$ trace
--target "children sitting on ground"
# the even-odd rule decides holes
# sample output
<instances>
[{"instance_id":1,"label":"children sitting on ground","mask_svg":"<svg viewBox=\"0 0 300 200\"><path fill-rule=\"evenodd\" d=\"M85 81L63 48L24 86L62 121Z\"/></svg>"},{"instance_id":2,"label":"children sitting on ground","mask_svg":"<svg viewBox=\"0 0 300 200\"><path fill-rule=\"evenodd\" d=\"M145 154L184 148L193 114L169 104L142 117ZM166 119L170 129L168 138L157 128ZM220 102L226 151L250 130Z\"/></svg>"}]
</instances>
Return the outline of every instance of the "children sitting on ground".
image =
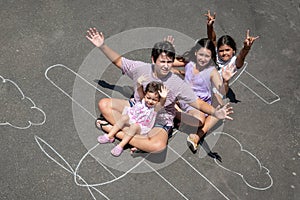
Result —
<instances>
[{"instance_id":1,"label":"children sitting on ground","mask_svg":"<svg viewBox=\"0 0 300 200\"><path fill-rule=\"evenodd\" d=\"M216 52L215 47L212 41L207 38L202 38L204 39L197 40L194 46L182 56L178 57L184 66L185 72L179 74L184 74L184 79L186 83L188 83L193 90L196 96L197 96L204 101L212 105L212 88L215 87L221 94L226 95L228 88L228 82L231 77L235 75L234 68L234 64L222 70L222 79L216 68ZM187 138L187 143L194 154L197 150L198 144L201 138L206 134L209 129L215 125L218 121L218 119L212 116L209 116L202 112L196 109L181 101L179 101L181 110L191 115L202 122L200 124L196 133L190 134ZM174 38L167 37L170 42L174 41ZM180 118L184 121L184 116Z\"/></svg>"},{"instance_id":2,"label":"children sitting on ground","mask_svg":"<svg viewBox=\"0 0 300 200\"><path fill-rule=\"evenodd\" d=\"M121 117L115 124L109 132L108 134L105 134L98 137L98 141L100 144L109 143L113 142L118 131L124 129L125 134L121 142L117 145L111 150L111 154L115 156L119 156L123 151L124 146L129 143L129 142L136 134L145 135L151 130L154 124L157 112L164 107L168 90L164 85L159 82L153 81L147 84L144 93L143 86L143 82L147 81L147 76L141 75L137 80L137 90L139 94L140 101L131 107L125 107L125 108ZM123 128L127 125L126 129Z\"/></svg>"}]
</instances>

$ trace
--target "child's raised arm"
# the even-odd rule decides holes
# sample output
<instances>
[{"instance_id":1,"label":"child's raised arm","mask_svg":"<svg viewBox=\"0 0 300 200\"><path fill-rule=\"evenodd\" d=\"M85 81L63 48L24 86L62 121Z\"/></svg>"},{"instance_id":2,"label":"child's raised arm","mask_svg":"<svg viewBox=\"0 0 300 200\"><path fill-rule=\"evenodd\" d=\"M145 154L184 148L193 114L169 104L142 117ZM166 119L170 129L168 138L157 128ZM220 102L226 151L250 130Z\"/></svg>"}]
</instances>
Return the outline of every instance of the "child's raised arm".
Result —
<instances>
[{"instance_id":1,"label":"child's raised arm","mask_svg":"<svg viewBox=\"0 0 300 200\"><path fill-rule=\"evenodd\" d=\"M148 80L148 77L144 75L140 76L137 80L137 91L141 101L143 99L145 95L143 87L143 84L142 83Z\"/></svg>"},{"instance_id":2,"label":"child's raised arm","mask_svg":"<svg viewBox=\"0 0 300 200\"><path fill-rule=\"evenodd\" d=\"M173 67L184 67L186 63L182 60L178 60L175 56L175 59L173 63ZM175 47L174 43L175 39L173 36L169 35L162 40L169 42L173 45L174 49ZM171 71L176 74L182 75L182 72L179 70L172 68Z\"/></svg>"},{"instance_id":3,"label":"child's raised arm","mask_svg":"<svg viewBox=\"0 0 300 200\"><path fill-rule=\"evenodd\" d=\"M160 101L155 108L156 112L157 111L164 107L165 101L166 103L166 98L169 91L166 86L162 85L159 91L158 92L160 96Z\"/></svg>"},{"instance_id":4,"label":"child's raised arm","mask_svg":"<svg viewBox=\"0 0 300 200\"><path fill-rule=\"evenodd\" d=\"M210 39L214 44L216 47L216 36L213 26L214 22L216 18L216 13L214 13L213 17L210 13L210 10L208 10L207 14L204 15L207 17L207 35L208 39Z\"/></svg>"},{"instance_id":5,"label":"child's raised arm","mask_svg":"<svg viewBox=\"0 0 300 200\"><path fill-rule=\"evenodd\" d=\"M259 36L254 37L249 35L250 30L247 30L246 35L246 37L244 41L244 46L239 53L236 60L236 65L237 69L241 68L244 64L244 61L248 53L251 48L251 47L255 40L259 38Z\"/></svg>"}]
</instances>

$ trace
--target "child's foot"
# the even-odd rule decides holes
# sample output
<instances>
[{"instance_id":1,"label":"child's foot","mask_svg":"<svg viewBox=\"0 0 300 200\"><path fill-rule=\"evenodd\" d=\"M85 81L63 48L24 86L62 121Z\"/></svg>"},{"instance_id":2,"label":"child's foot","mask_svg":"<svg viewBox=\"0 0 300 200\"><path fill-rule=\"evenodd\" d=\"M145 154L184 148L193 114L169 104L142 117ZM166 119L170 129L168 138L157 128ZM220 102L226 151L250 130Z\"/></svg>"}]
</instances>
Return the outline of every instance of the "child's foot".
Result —
<instances>
[{"instance_id":1,"label":"child's foot","mask_svg":"<svg viewBox=\"0 0 300 200\"><path fill-rule=\"evenodd\" d=\"M121 146L117 145L111 150L111 153L112 155L117 157L120 156L123 151L123 148Z\"/></svg>"},{"instance_id":2,"label":"child's foot","mask_svg":"<svg viewBox=\"0 0 300 200\"><path fill-rule=\"evenodd\" d=\"M130 154L131 154L135 153L138 149L136 147L132 147L130 150Z\"/></svg>"},{"instance_id":3,"label":"child's foot","mask_svg":"<svg viewBox=\"0 0 300 200\"><path fill-rule=\"evenodd\" d=\"M96 119L95 124L96 128L103 131L103 127L106 126L111 126L111 124L105 119L103 115L100 115L100 117Z\"/></svg>"},{"instance_id":4,"label":"child's foot","mask_svg":"<svg viewBox=\"0 0 300 200\"><path fill-rule=\"evenodd\" d=\"M130 150L131 155L135 154L136 153L149 153L147 152L146 152L135 147L132 147Z\"/></svg>"},{"instance_id":5,"label":"child's foot","mask_svg":"<svg viewBox=\"0 0 300 200\"><path fill-rule=\"evenodd\" d=\"M194 134L190 134L187 138L187 144L191 151L195 154L197 152L198 146L198 142L196 140L195 136L191 136Z\"/></svg>"},{"instance_id":6,"label":"child's foot","mask_svg":"<svg viewBox=\"0 0 300 200\"><path fill-rule=\"evenodd\" d=\"M115 142L114 141L114 138L110 138L109 139L108 134L104 134L104 135L99 136L97 139L100 144L111 143Z\"/></svg>"}]
</instances>

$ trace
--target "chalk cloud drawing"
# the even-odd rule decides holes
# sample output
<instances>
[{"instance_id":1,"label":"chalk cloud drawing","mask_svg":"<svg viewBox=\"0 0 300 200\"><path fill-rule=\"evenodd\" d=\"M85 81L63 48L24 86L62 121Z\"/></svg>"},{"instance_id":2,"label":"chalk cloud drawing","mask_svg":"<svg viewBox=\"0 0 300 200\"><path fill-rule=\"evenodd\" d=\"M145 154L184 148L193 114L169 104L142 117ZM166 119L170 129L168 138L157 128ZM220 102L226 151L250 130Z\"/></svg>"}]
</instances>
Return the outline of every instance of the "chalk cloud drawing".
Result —
<instances>
[{"instance_id":1,"label":"chalk cloud drawing","mask_svg":"<svg viewBox=\"0 0 300 200\"><path fill-rule=\"evenodd\" d=\"M86 80L94 79L96 74L101 77L102 74L106 68L111 63L104 59L104 55L99 53L99 49L95 48L85 61L83 65L79 68L78 73L74 72L67 67L59 64L50 67L45 71L45 76L51 83L72 100L73 107L81 109L94 119L96 118L95 105L95 99L91 98L86 98L85 100L90 102L83 102L84 104L77 102L78 99L82 100L82 96L94 96L96 90L106 96L108 96L93 84ZM44 153L57 164L72 174L75 182L77 186L87 187L87 188L95 200L95 197L92 191L95 191L104 197L107 198L104 194L99 191L95 187L111 183L120 179L127 175L128 173L132 173L141 163L145 163L151 170L150 171L154 172L158 175L177 192L185 199L187 199L184 195L156 170L158 166L146 160L146 157L142 159L128 170L124 171L125 173L118 177L111 173L104 163L101 157L97 157L93 156L93 151L100 147L94 143L86 146L88 150L82 158L74 170L64 158L53 149L53 148L40 138L36 137L36 141ZM107 181L100 183L88 184L79 174L79 170L81 163L87 155L94 157L102 167L106 170L113 176L112 180ZM72 96L67 93L46 75L48 71L58 67L65 69L74 74L76 77L73 87L73 92ZM119 36L115 36L111 37L106 40L107 43L111 42L113 43L108 45L114 49L117 48L122 54L128 51L128 44L124 44L120 45L119 42L134 41L131 39L123 39L129 37L134 37L137 32L140 35L146 35L155 31L160 31L165 32L165 30L158 30L157 27L149 27L152 31L141 29L130 30L135 34L127 34L131 32L122 33L123 40L116 40ZM241 176L241 177L247 186L259 190L265 190L272 186L273 183L272 178L269 174L269 170L263 166L255 156L252 156L257 162L260 169L264 169L269 177L271 183L266 187L257 187L247 181L243 174L220 165L224 169ZM230 199L220 190L206 177L191 164L178 153L177 149L174 149L172 145L168 145L168 149L180 158L196 172L226 199ZM74 123L81 126L83 125L81 112L73 110ZM41 142L53 151L60 158L60 162L49 155L40 144ZM89 87L94 88L90 95L82 95L82 91L81 86L83 82ZM274 96L277 97L276 101L267 101L263 98L259 98L268 104L272 104L280 99L277 95L270 90L264 85L257 81ZM142 47L146 47L151 48L154 42L150 40L142 40L148 42L142 44ZM155 34L150 38L156 39L157 36L162 34ZM257 79L243 70L240 74L244 72L252 78ZM260 97L261 96L254 91L249 91L253 92L256 96ZM115 40L118 41L118 46L113 46L116 44ZM185 42L183 46L186 46L186 40L181 40ZM135 49L129 49L130 50L135 50L139 48L132 47ZM249 152L245 150L248 154L253 155ZM86 107L86 105L91 105L91 107ZM234 80L235 81L238 79L240 75ZM77 89L81 92L76 93ZM98 65L102 66L101 68L97 67ZM143 34L146 30L147 34ZM60 164L62 160L64 164ZM189 41L194 41L189 38ZM245 65L244 70L247 69ZM102 62L108 62L103 64ZM248 88L247 85L243 85ZM78 114L76 119L76 113ZM79 183L80 180L83 183Z\"/></svg>"},{"instance_id":2,"label":"chalk cloud drawing","mask_svg":"<svg viewBox=\"0 0 300 200\"><path fill-rule=\"evenodd\" d=\"M144 172L155 172L163 180L185 199L188 199L183 194L155 169L159 166L162 167L167 163L171 163L166 161L153 167L153 163L147 161L146 159L154 154L149 153L137 160L133 162L129 160L126 152L124 152L123 156L125 161L130 163L133 165L126 165L127 170L123 170L117 169L125 172L120 176L116 176L109 170L107 166L113 167L112 165L107 163L108 158L110 161L112 158L109 150L105 149L108 145L95 145L96 139L93 139L93 144L90 144L87 152L82 158L79 162L75 170L67 170L74 175L74 181L78 186L85 187L89 188L89 191L93 197L95 200L95 198L90 189L96 190L94 187L105 185L116 181L124 177L129 173ZM82 184L78 182L83 178L78 175L79 168L82 162L88 155L93 157L107 172L109 174L113 177L111 180L98 183L88 183L84 180ZM95 120L97 116L70 95L62 88L53 81L49 76L49 71L56 68L64 69L70 72L78 77L83 80L86 85L99 92L105 96L111 97L90 83L85 79L81 76L69 68L61 64L57 64L49 67L45 72L46 79L50 81L55 87L68 97L81 109ZM36 136L36 141L43 152L53 161L60 166L65 169L67 168L45 151L41 144L41 142L49 148L70 168L71 168L68 162L55 150L46 142L40 138ZM178 146L178 142L183 140L183 138L178 138L178 136L184 136L181 134L171 140L173 141L168 144L169 149L174 152L175 159L182 158L179 152L175 151L171 146ZM193 168L199 174L203 177L205 177L205 180L222 195L227 199L228 199L218 188L203 175L198 171L194 168ZM138 167L143 163L147 165L149 169L145 170L144 168L140 169ZM92 126L91 132L96 130L99 135L98 131ZM109 155L104 156L101 154L108 152ZM181 142L182 146L187 149L186 145ZM174 135L175 133L178 131L174 131ZM167 155L170 158L170 154ZM122 160L122 157L118 158ZM172 159L166 159L171 161ZM100 151L101 153L96 153ZM177 144L173 144L177 142ZM112 162L115 163L115 161Z\"/></svg>"},{"instance_id":3,"label":"chalk cloud drawing","mask_svg":"<svg viewBox=\"0 0 300 200\"><path fill-rule=\"evenodd\" d=\"M214 160L216 164L225 170L236 175L240 176L244 183L249 187L256 190L266 190L273 186L273 180L271 175L269 169L262 165L259 159L249 151L243 148L242 144L234 137L228 133L222 132L215 132L211 135L219 135L220 137L219 139L225 136L227 140L229 139L232 144L231 147L230 152L223 153L223 157L227 158L222 160L227 162L221 163L215 159ZM238 166L239 169L232 169L238 167L230 166L230 164L240 162L240 164L234 166ZM249 171L252 173L247 174L247 171Z\"/></svg>"},{"instance_id":4,"label":"chalk cloud drawing","mask_svg":"<svg viewBox=\"0 0 300 200\"><path fill-rule=\"evenodd\" d=\"M75 169L71 168L69 163L56 151L48 144L40 138L36 136L36 141L39 145L43 152L52 160L57 164L63 168L71 173L74 177L74 181L76 185L83 187L87 187L93 198L96 199L93 193L93 190L102 195L106 196L95 187L96 187L108 184L119 180L129 174L134 172L142 163L146 164L150 169L158 175L178 193L184 198L187 199L181 191L180 191L174 186L163 176L159 174L155 167L150 166L154 163L152 163L147 161L147 156L143 158L136 163L121 175L117 177L106 167L105 162L102 158L94 155L93 151L96 151L100 146L94 143L92 146L81 159ZM98 161L99 164L113 177L111 180L105 181L98 183L87 183L79 174L79 169L82 162L87 156L91 156ZM226 199L230 199L218 188L205 176L189 162L178 153L173 147L173 145L168 145L168 149L174 153L177 157L181 159L189 166L199 175L215 189L220 194ZM254 186L247 182L246 178L240 173L220 165L219 166L226 170L236 174L240 175L243 180L247 186L253 189L260 190L265 190L271 187L273 183L272 178L269 174L269 170L261 165L260 161L254 156L261 169L265 169L267 174L270 178L271 184L266 187L260 187ZM67 96L89 115L93 118L97 117L93 114L92 114L83 106L78 102L71 96L67 94L64 90L57 85L53 84L56 87ZM62 164L49 155L42 146L41 142L53 151L61 160L65 164ZM74 72L67 67L59 64L49 67L46 71L45 76L51 83L55 83L47 76L48 69L49 70L56 67L61 67L70 71L75 75L80 76L75 72ZM221 133L215 132L211 136L219 137ZM102 93L102 91L98 88L96 89L94 85L88 84L91 87L97 90ZM79 77L82 79L88 83L89 82L82 77ZM242 145L235 139L240 146ZM232 137L228 133L227 136ZM249 151L245 151L252 155ZM104 96L108 96L107 94Z\"/></svg>"},{"instance_id":5,"label":"chalk cloud drawing","mask_svg":"<svg viewBox=\"0 0 300 200\"><path fill-rule=\"evenodd\" d=\"M20 87L13 81L9 79L5 79L4 77L0 76L0 104L5 108L3 112L0 117L0 125L7 125L19 129L26 129L33 125L43 125L46 120L46 116L45 112L41 109L37 107L32 99L24 95Z\"/></svg>"}]
</instances>

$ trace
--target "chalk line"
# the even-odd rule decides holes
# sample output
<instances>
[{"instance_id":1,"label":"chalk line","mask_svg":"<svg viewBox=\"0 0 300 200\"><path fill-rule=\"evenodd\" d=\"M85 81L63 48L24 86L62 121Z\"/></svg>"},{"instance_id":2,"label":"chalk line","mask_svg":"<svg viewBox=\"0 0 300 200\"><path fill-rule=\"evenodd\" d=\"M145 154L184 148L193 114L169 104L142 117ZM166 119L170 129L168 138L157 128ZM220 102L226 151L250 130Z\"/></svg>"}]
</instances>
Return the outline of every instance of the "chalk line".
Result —
<instances>
[{"instance_id":1,"label":"chalk line","mask_svg":"<svg viewBox=\"0 0 300 200\"><path fill-rule=\"evenodd\" d=\"M79 103L68 94L50 79L47 74L50 69L57 67L62 67L70 71L74 74L79 77L89 85L96 89L98 91L105 95L105 96L110 98L111 97L90 83L77 73L65 66L60 64L56 64L56 65L51 66L47 69L45 73L45 77L57 88L62 92L68 97L81 108L85 111L95 119L97 118L92 114ZM145 158L144 158L132 168L119 177L110 181L105 182L103 183L93 184L89 184L83 185L85 184L79 184L76 179L76 177L77 171L81 162L79 164L74 172L74 179L77 185L88 187L94 187L106 184L111 183L124 177L145 160ZM228 199L209 179L199 172L198 172L201 176L219 192L220 192L220 194ZM163 180L171 186L175 191L180 191L166 180L164 177ZM189 162L184 159L186 163L195 170L196 170ZM85 156L89 154L89 152L85 154ZM155 169L155 173L159 173L156 171ZM177 152L175 153L178 155L179 155ZM180 155L179 157L183 159ZM182 193L178 193L181 195L182 195ZM100 161L99 161L100 163L102 162ZM82 158L81 161L83 160Z\"/></svg>"},{"instance_id":2,"label":"chalk line","mask_svg":"<svg viewBox=\"0 0 300 200\"><path fill-rule=\"evenodd\" d=\"M148 155L140 161L130 169L120 176L118 177L114 176L115 178L109 181L104 182L100 183L84 185L85 184L79 184L77 181L76 176L74 176L74 180L77 185L87 187L85 186L89 187L93 187L100 186L115 182L116 181L124 177L137 167L145 160ZM76 175L77 173L77 172L81 164L84 159L88 154L93 155L89 153L91 152L91 151L95 149L96 148L93 148L91 149L82 157L77 166L74 172ZM99 145L97 143L97 145L95 147ZM106 167L105 169L107 170Z\"/></svg>"},{"instance_id":3,"label":"chalk line","mask_svg":"<svg viewBox=\"0 0 300 200\"><path fill-rule=\"evenodd\" d=\"M239 73L236 77L235 76L233 81L230 81L229 86L231 86L234 82L238 80L238 79L243 73L246 69L248 65L247 61L246 63L245 61L241 71Z\"/></svg>"},{"instance_id":4,"label":"chalk line","mask_svg":"<svg viewBox=\"0 0 300 200\"><path fill-rule=\"evenodd\" d=\"M205 176L200 172L191 164L184 158L173 149L173 148L169 146L167 147L171 150L180 158L187 164L197 173L206 181L217 191L221 194L224 198L229 200L229 198L219 189Z\"/></svg>"},{"instance_id":5,"label":"chalk line","mask_svg":"<svg viewBox=\"0 0 300 200\"><path fill-rule=\"evenodd\" d=\"M64 94L68 97L82 109L87 113L93 118L96 120L98 118L90 112L83 106L78 102L71 96L61 88L48 77L48 72L53 68L57 67L61 67L65 69L66 69L71 72L76 76L80 77L81 81L82 80L93 88L95 89L104 95L109 98L111 98L110 96L96 87L81 76L77 73L69 68L61 64L55 64L57 65L50 66L45 72L45 76L47 80L48 80L58 89ZM116 178L116 177L112 172L107 169L109 168L104 167L106 170ZM106 166L100 161L99 159L99 163L103 166ZM88 150L88 153L84 155L86 155L90 152ZM126 172L125 175L127 174Z\"/></svg>"},{"instance_id":6,"label":"chalk line","mask_svg":"<svg viewBox=\"0 0 300 200\"><path fill-rule=\"evenodd\" d=\"M88 151L80 160L74 171L73 169L69 163L64 159L62 155L61 155L50 145L45 141L39 137L35 135L35 139L38 144L38 145L44 154L58 165L68 172L72 174L74 177L74 182L79 186L83 187L87 187L90 193L94 199L96 199L91 190L92 189L94 190L103 196L107 199L109 198L103 193L94 187L99 186L101 186L112 183L124 177L134 169L140 165L150 154L150 153L132 168L122 175L112 180L105 182L94 184L90 184L85 181L78 173L78 170L82 162L86 157L88 155L100 144L96 144L95 146L88 150ZM40 142L40 141L45 145L51 149L51 150L68 166L66 167L60 163L48 154L42 146ZM182 193L165 178L160 174L146 162L145 162L150 168L166 182L177 192L183 197L188 200ZM85 183L83 184L78 183L77 178L82 181Z\"/></svg>"},{"instance_id":7,"label":"chalk line","mask_svg":"<svg viewBox=\"0 0 300 200\"><path fill-rule=\"evenodd\" d=\"M66 69L71 72L75 75L79 77L86 83L94 88L99 92L103 94L105 96L109 98L112 98L104 92L99 89L85 79L77 73L72 70L69 68L61 64L55 64L57 65L50 66L50 67L46 69L45 74L46 79L51 83L64 94L68 97L81 108L86 112L92 117L95 119L97 118L96 116L91 113L79 103L66 92L62 89L49 78L48 75L49 70L56 67L61 67Z\"/></svg>"},{"instance_id":8,"label":"chalk line","mask_svg":"<svg viewBox=\"0 0 300 200\"><path fill-rule=\"evenodd\" d=\"M280 100L280 97L268 87L263 83L260 81L250 73L246 70L248 63L246 62L245 61L241 71L239 73L237 77L235 77L233 81L230 81L229 86L230 86L236 82L237 81L242 84L242 85L248 89L259 98L265 103L270 105ZM266 100L252 89L240 80L238 80L239 78L243 73L245 73L247 74L261 85L275 96L276 96L276 99L270 102L269 102Z\"/></svg>"},{"instance_id":9,"label":"chalk line","mask_svg":"<svg viewBox=\"0 0 300 200\"><path fill-rule=\"evenodd\" d=\"M42 139L40 137L36 136L35 135L35 140L37 143L39 147L45 155L58 165L68 172L72 174L75 177L77 177L86 184L88 183L81 177L81 176L76 173L75 172L69 163L50 145ZM40 141L48 147L66 164L68 168L67 168L52 157L48 154L42 146L40 142ZM92 192L91 189L95 190L97 192L104 197L104 198L109 199L106 195L96 188L92 186L87 186L88 190L93 198L94 199L96 200L96 198ZM96 144L96 146L91 149L93 149L97 146Z\"/></svg>"},{"instance_id":10,"label":"chalk line","mask_svg":"<svg viewBox=\"0 0 300 200\"><path fill-rule=\"evenodd\" d=\"M118 177L115 176L111 173L114 177L114 179L102 183L88 184L87 183L83 184L78 183L77 178L81 177L77 174L77 173L81 163L88 154L93 155L89 153L95 148L92 148L84 155L78 164L74 172L74 179L75 183L79 186L86 187L94 187L103 185L111 183L116 181L124 177L133 170L137 167L143 162L145 161L145 158L143 159L138 163L122 175ZM52 66L47 69L45 75L48 80L56 87L61 91L80 107L94 118L97 119L95 118L97 117L92 114L72 97L68 94L56 84L47 76L47 72L51 69L55 67L62 67L70 71L75 75L79 77L89 85L96 89L98 91L105 95L107 97L111 97L90 83L78 74L72 70L65 66L62 66L59 64ZM175 151L174 149L169 146L168 146L172 151L195 171L205 180L215 189L226 199L230 199L221 191L206 177L201 173L192 165ZM244 178L241 174L231 171L231 172L240 175L243 180L247 186L253 189L261 190L265 190L271 187L273 183L272 177L270 175L271 183L268 187L262 188L255 187L249 184ZM156 170L151 167L152 170L157 174L168 184L176 191L182 196L183 194L175 187L164 177L159 174ZM255 157L258 162L262 168L266 169L269 173L269 170L263 166L261 164L258 159ZM99 162L104 168L104 169L108 170L102 163L100 160ZM219 166L228 171L230 171L231 170L225 168L217 163ZM233 81L236 81L241 74L240 72L239 76ZM146 161L145 164L149 165ZM250 155L254 155L252 154L249 152ZM254 79L256 78L253 75Z\"/></svg>"},{"instance_id":11,"label":"chalk line","mask_svg":"<svg viewBox=\"0 0 300 200\"><path fill-rule=\"evenodd\" d=\"M181 192L172 184L163 176L156 170L150 165L149 166L148 162L145 162L146 165L151 169L161 178L168 184L178 193L185 199L189 199Z\"/></svg>"},{"instance_id":12,"label":"chalk line","mask_svg":"<svg viewBox=\"0 0 300 200\"><path fill-rule=\"evenodd\" d=\"M271 175L270 174L270 170L262 165L262 164L257 157L252 154L252 153L247 150L244 149L242 145L236 138L229 134L224 132L213 132L214 135L218 135L217 134L221 135L225 135L229 137L239 144L241 152L245 152L255 159L258 164L260 168L260 170L265 169L266 171L267 176L270 178L270 184L266 187L257 187L253 186L247 182L242 174L238 172L231 170L225 167L218 162L217 159L214 159L215 163L219 166L225 170L226 170L232 173L236 174L241 177L244 183L249 187L256 190L266 190L273 186L273 180Z\"/></svg>"},{"instance_id":13,"label":"chalk line","mask_svg":"<svg viewBox=\"0 0 300 200\"><path fill-rule=\"evenodd\" d=\"M36 109L42 113L44 117L43 121L40 123L36 123L29 121L28 120L29 125L25 127L22 127L14 125L8 122L0 123L0 125L8 125L14 128L19 129L26 129L30 127L32 125L43 125L45 123L46 119L46 115L44 111L36 106L32 99L24 95L24 94L20 87L13 81L9 79L6 79L0 75L0 79L1 78L3 83L7 82L7 81L13 84L18 90L22 96L21 100L27 99L28 100L32 103L33 106L29 107L32 109Z\"/></svg>"},{"instance_id":14,"label":"chalk line","mask_svg":"<svg viewBox=\"0 0 300 200\"><path fill-rule=\"evenodd\" d=\"M247 71L244 72L246 73L255 80L259 83L266 89L272 93L273 95L277 97L278 98L274 100L270 102L269 102L266 100L253 90L244 83L242 81L238 80L239 82L240 83L248 89L254 94L258 97L264 102L267 104L271 105L272 104L280 100L280 97L274 92L264 84L260 81Z\"/></svg>"}]
</instances>

